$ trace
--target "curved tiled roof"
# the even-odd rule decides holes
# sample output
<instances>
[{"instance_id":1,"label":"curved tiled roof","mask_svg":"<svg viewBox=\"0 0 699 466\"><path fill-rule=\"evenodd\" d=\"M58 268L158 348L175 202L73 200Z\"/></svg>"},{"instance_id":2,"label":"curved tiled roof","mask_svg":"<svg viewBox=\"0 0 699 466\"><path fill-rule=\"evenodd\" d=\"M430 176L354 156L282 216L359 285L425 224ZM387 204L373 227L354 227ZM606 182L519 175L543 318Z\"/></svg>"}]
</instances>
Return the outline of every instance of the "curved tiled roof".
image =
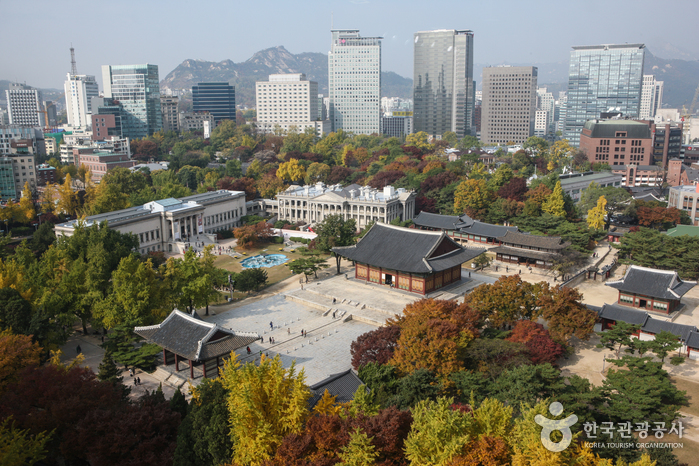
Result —
<instances>
[{"instance_id":1,"label":"curved tiled roof","mask_svg":"<svg viewBox=\"0 0 699 466\"><path fill-rule=\"evenodd\" d=\"M499 238L505 235L508 231L519 232L518 228L515 226L507 227L509 226L495 225L478 221L474 221L470 226L464 227L459 229L460 232L470 234L487 237Z\"/></svg>"},{"instance_id":2,"label":"curved tiled roof","mask_svg":"<svg viewBox=\"0 0 699 466\"><path fill-rule=\"evenodd\" d=\"M194 361L201 361L228 354L236 349L246 346L260 338L258 334L236 332L213 323L206 322L196 317L174 309L164 321L157 325L135 328L134 333L153 343L186 359Z\"/></svg>"},{"instance_id":3,"label":"curved tiled roof","mask_svg":"<svg viewBox=\"0 0 699 466\"><path fill-rule=\"evenodd\" d=\"M679 277L677 272L654 269L633 265L630 266L621 280L607 282L606 285L624 292L632 293L657 298L673 300L678 300L696 285L696 282L683 281Z\"/></svg>"},{"instance_id":4,"label":"curved tiled roof","mask_svg":"<svg viewBox=\"0 0 699 466\"><path fill-rule=\"evenodd\" d=\"M405 228L380 223L376 223L355 246L337 247L331 249L337 254L350 260L383 268L405 272L426 274L441 271L468 261L483 253L485 249L479 248L470 249L463 247L452 240L443 232L436 232ZM434 251L445 242L450 251L438 256L433 256Z\"/></svg>"},{"instance_id":5,"label":"curved tiled roof","mask_svg":"<svg viewBox=\"0 0 699 466\"><path fill-rule=\"evenodd\" d=\"M424 227L435 228L445 230L454 230L459 226L457 225L469 224L473 222L473 220L465 214L461 216L453 216L443 215L421 211L417 216L413 218L413 223L418 226Z\"/></svg>"},{"instance_id":6,"label":"curved tiled roof","mask_svg":"<svg viewBox=\"0 0 699 466\"><path fill-rule=\"evenodd\" d=\"M510 244L547 249L561 250L570 245L570 243L562 241L561 237L543 236L527 234L516 231L507 231L505 235L498 239L504 244Z\"/></svg>"}]
</instances>

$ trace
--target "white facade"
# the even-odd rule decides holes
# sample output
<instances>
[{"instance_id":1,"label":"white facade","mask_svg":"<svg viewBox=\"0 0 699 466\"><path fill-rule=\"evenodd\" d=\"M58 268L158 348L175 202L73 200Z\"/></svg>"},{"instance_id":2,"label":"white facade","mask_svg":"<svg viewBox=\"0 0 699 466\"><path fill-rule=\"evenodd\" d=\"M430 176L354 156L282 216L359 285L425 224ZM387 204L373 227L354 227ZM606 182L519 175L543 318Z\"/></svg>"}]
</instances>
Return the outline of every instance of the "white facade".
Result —
<instances>
[{"instance_id":1,"label":"white facade","mask_svg":"<svg viewBox=\"0 0 699 466\"><path fill-rule=\"evenodd\" d=\"M332 131L342 130L359 134L380 133L381 53L381 37L361 37L358 30L333 30L331 48L328 56L329 70L329 116Z\"/></svg>"},{"instance_id":2,"label":"white facade","mask_svg":"<svg viewBox=\"0 0 699 466\"><path fill-rule=\"evenodd\" d=\"M45 115L40 112L44 110L41 104L42 99L41 92L37 89L18 83L12 83L6 91L6 98L9 115L9 121L11 125L27 125L39 127L46 127Z\"/></svg>"},{"instance_id":3,"label":"white facade","mask_svg":"<svg viewBox=\"0 0 699 466\"><path fill-rule=\"evenodd\" d=\"M139 238L139 252L143 254L155 251L177 253L185 251L188 242L196 241L199 235L199 241L204 241L204 236L222 230L231 229L240 225L240 218L246 214L245 201L245 192L220 190L177 199L173 198L150 202L141 206L88 217L84 220L87 227L97 223L107 222L109 227L122 233L132 233ZM56 235L72 236L78 219L54 226Z\"/></svg>"},{"instance_id":4,"label":"white facade","mask_svg":"<svg viewBox=\"0 0 699 466\"><path fill-rule=\"evenodd\" d=\"M84 75L71 75L69 72L64 87L65 94L68 125L74 128L87 128L91 126L91 117L92 113L91 102L91 98L99 96L98 84L94 76Z\"/></svg>"},{"instance_id":5,"label":"white facade","mask_svg":"<svg viewBox=\"0 0 699 466\"><path fill-rule=\"evenodd\" d=\"M318 99L318 86L317 82L307 80L305 74L275 74L269 76L269 81L257 81L256 86L257 130L266 133L273 133L277 130L288 132L293 126L301 133L311 127L319 137L329 132L329 122L322 120Z\"/></svg>"},{"instance_id":6,"label":"white facade","mask_svg":"<svg viewBox=\"0 0 699 466\"><path fill-rule=\"evenodd\" d=\"M549 118L550 112L543 110L537 110L535 113L535 118L534 135L540 137L544 137L548 133L549 123Z\"/></svg>"},{"instance_id":7,"label":"white facade","mask_svg":"<svg viewBox=\"0 0 699 466\"><path fill-rule=\"evenodd\" d=\"M74 164L74 156L73 149L92 149L100 151L109 151L115 154L122 154L131 157L130 146L130 142L128 137L111 136L99 141L92 141L89 135L81 134L64 136L64 143L59 145L60 161L64 164Z\"/></svg>"},{"instance_id":8,"label":"white facade","mask_svg":"<svg viewBox=\"0 0 699 466\"><path fill-rule=\"evenodd\" d=\"M662 104L662 98L664 83L663 81L656 81L654 75L644 75L643 80L641 94L641 102L639 112L639 119L649 120L655 117L658 108L660 108Z\"/></svg>"},{"instance_id":9,"label":"white facade","mask_svg":"<svg viewBox=\"0 0 699 466\"><path fill-rule=\"evenodd\" d=\"M537 110L543 111L547 112L547 120L544 135L553 130L555 111L555 106L556 102L553 93L548 92L546 87L537 89ZM535 134L537 129L535 124Z\"/></svg>"},{"instance_id":10,"label":"white facade","mask_svg":"<svg viewBox=\"0 0 699 466\"><path fill-rule=\"evenodd\" d=\"M287 220L293 222L301 222L313 224L321 222L329 215L342 215L345 220L354 219L359 230L371 222L389 223L398 217L401 221L411 220L414 216L416 194L399 187L397 191L391 186L387 186L382 190L377 190L367 186L351 185L344 188L339 185L327 186L320 182L313 186L292 186L277 195L279 220Z\"/></svg>"}]
</instances>

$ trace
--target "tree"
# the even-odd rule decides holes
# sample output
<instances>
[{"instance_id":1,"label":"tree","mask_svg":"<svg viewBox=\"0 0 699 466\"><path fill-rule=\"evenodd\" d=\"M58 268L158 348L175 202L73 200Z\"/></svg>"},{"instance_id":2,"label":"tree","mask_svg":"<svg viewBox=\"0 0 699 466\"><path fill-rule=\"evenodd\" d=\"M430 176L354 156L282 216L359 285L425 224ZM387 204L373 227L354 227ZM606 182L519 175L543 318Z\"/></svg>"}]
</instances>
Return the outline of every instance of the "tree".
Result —
<instances>
[{"instance_id":1,"label":"tree","mask_svg":"<svg viewBox=\"0 0 699 466\"><path fill-rule=\"evenodd\" d=\"M552 193L551 194L542 205L542 211L550 214L556 217L565 217L566 213L564 207L565 202L561 185L560 181L557 181Z\"/></svg>"},{"instance_id":2,"label":"tree","mask_svg":"<svg viewBox=\"0 0 699 466\"><path fill-rule=\"evenodd\" d=\"M309 275L314 275L317 279L317 271L327 267L324 259L317 257L308 257L306 258L297 259L287 264L290 270L295 274L304 274L307 283Z\"/></svg>"},{"instance_id":3,"label":"tree","mask_svg":"<svg viewBox=\"0 0 699 466\"><path fill-rule=\"evenodd\" d=\"M361 429L356 429L350 436L350 440L347 446L343 447L338 455L342 462L338 463L338 466L368 466L376 464L376 459L379 455L372 443L373 438L368 437Z\"/></svg>"},{"instance_id":4,"label":"tree","mask_svg":"<svg viewBox=\"0 0 699 466\"><path fill-rule=\"evenodd\" d=\"M43 432L32 436L28 430L16 429L11 418L6 418L0 424L0 464L7 466L19 466L38 463L46 457L45 445L51 437L50 433Z\"/></svg>"},{"instance_id":5,"label":"tree","mask_svg":"<svg viewBox=\"0 0 699 466\"><path fill-rule=\"evenodd\" d=\"M174 464L178 466L193 465L199 466L224 464L230 461L233 446L230 429L228 422L228 411L226 405L228 393L219 379L205 379L202 383L193 389L191 406L189 414L185 417L179 429L176 449L174 453Z\"/></svg>"},{"instance_id":6,"label":"tree","mask_svg":"<svg viewBox=\"0 0 699 466\"><path fill-rule=\"evenodd\" d=\"M15 288L0 288L0 329L8 329L17 334L23 334L27 335L30 329L32 317L32 308L30 303L22 297L22 296Z\"/></svg>"},{"instance_id":7,"label":"tree","mask_svg":"<svg viewBox=\"0 0 699 466\"><path fill-rule=\"evenodd\" d=\"M417 148L421 150L425 150L430 148L430 144L428 142L428 134L423 131L419 131L421 132L414 133L407 135L405 141L406 146L411 146Z\"/></svg>"},{"instance_id":8,"label":"tree","mask_svg":"<svg viewBox=\"0 0 699 466\"><path fill-rule=\"evenodd\" d=\"M607 202L605 196L599 196L596 207L588 211L587 223L590 228L598 229L602 229L605 225L606 206Z\"/></svg>"},{"instance_id":9,"label":"tree","mask_svg":"<svg viewBox=\"0 0 699 466\"><path fill-rule=\"evenodd\" d=\"M306 174L305 169L299 163L297 159L292 158L287 162L280 164L280 165L276 173L276 175L280 180L294 182L298 181L303 180Z\"/></svg>"},{"instance_id":10,"label":"tree","mask_svg":"<svg viewBox=\"0 0 699 466\"><path fill-rule=\"evenodd\" d=\"M301 432L308 413L307 404L310 394L305 385L305 377L302 369L298 374L293 362L289 369L285 369L278 354L273 360L262 356L258 366L251 362L242 367L235 356L226 362L221 376L223 385L229 391L227 403L233 443L233 462L245 465L258 465L274 456L276 450L285 435Z\"/></svg>"},{"instance_id":11,"label":"tree","mask_svg":"<svg viewBox=\"0 0 699 466\"><path fill-rule=\"evenodd\" d=\"M256 244L259 240L255 226L247 225L242 227L236 228L233 231L234 237L238 240L237 245L246 249L252 249Z\"/></svg>"},{"instance_id":12,"label":"tree","mask_svg":"<svg viewBox=\"0 0 699 466\"><path fill-rule=\"evenodd\" d=\"M32 237L30 244L31 249L37 257L41 257L46 250L55 242L56 238L53 226L51 223L45 222L39 226L37 230Z\"/></svg>"},{"instance_id":13,"label":"tree","mask_svg":"<svg viewBox=\"0 0 699 466\"><path fill-rule=\"evenodd\" d=\"M121 372L117 367L114 361L112 351L108 349L105 353L102 361L99 367L99 371L97 375L98 380L103 381L109 382L115 385L123 383L123 376L120 376Z\"/></svg>"},{"instance_id":14,"label":"tree","mask_svg":"<svg viewBox=\"0 0 699 466\"><path fill-rule=\"evenodd\" d=\"M468 433L470 425L470 416L458 411L452 410L453 398L440 398L436 401L422 401L412 410L413 418L412 428L405 443L406 458L410 460L412 464L421 465L447 465L453 458L462 453L464 447L468 442L469 438Z\"/></svg>"},{"instance_id":15,"label":"tree","mask_svg":"<svg viewBox=\"0 0 699 466\"><path fill-rule=\"evenodd\" d=\"M493 195L487 185L486 181L482 179L475 180L470 179L460 183L456 189L454 196L454 210L458 213L467 213L471 218L483 219L487 211L489 205L493 199Z\"/></svg>"},{"instance_id":16,"label":"tree","mask_svg":"<svg viewBox=\"0 0 699 466\"><path fill-rule=\"evenodd\" d=\"M626 422L630 421L634 424L638 422L662 422L669 423L677 419L679 407L687 404L687 398L685 392L678 390L672 382L667 372L662 369L662 363L653 361L648 357L637 358L630 356L625 356L617 360L607 360L613 365L624 369L616 369L610 368L600 390L604 402L597 405L599 411L612 422Z\"/></svg>"},{"instance_id":17,"label":"tree","mask_svg":"<svg viewBox=\"0 0 699 466\"><path fill-rule=\"evenodd\" d=\"M32 195L32 191L29 185L29 182L25 182L22 192L22 196L19 202L19 218L21 222L26 224L35 218L36 214L33 201Z\"/></svg>"},{"instance_id":18,"label":"tree","mask_svg":"<svg viewBox=\"0 0 699 466\"><path fill-rule=\"evenodd\" d=\"M13 334L8 330L3 330L0 334L0 394L4 392L7 386L12 383L16 383L19 379L21 371L26 368L39 365L41 349L37 344L32 342L30 336Z\"/></svg>"},{"instance_id":19,"label":"tree","mask_svg":"<svg viewBox=\"0 0 699 466\"><path fill-rule=\"evenodd\" d=\"M352 342L350 350L352 357L352 365L355 370L359 370L360 367L370 363L385 364L389 362L395 351L400 334L400 327L390 325L381 327L375 330L360 335L356 340Z\"/></svg>"},{"instance_id":20,"label":"tree","mask_svg":"<svg viewBox=\"0 0 699 466\"><path fill-rule=\"evenodd\" d=\"M594 332L594 326L596 319L595 313L582 304L582 294L576 289L562 286L550 287L547 282L542 282L537 302L542 317L547 321L549 333L554 340L567 343L573 336L582 340L588 340Z\"/></svg>"},{"instance_id":21,"label":"tree","mask_svg":"<svg viewBox=\"0 0 699 466\"><path fill-rule=\"evenodd\" d=\"M331 174L331 167L326 164L314 162L310 165L306 171L305 182L308 185L313 185L318 182L327 182L329 177Z\"/></svg>"},{"instance_id":22,"label":"tree","mask_svg":"<svg viewBox=\"0 0 699 466\"><path fill-rule=\"evenodd\" d=\"M527 190L526 179L522 177L517 176L513 177L499 188L497 192L498 197L503 198L511 199L517 201L522 201L523 197Z\"/></svg>"},{"instance_id":23,"label":"tree","mask_svg":"<svg viewBox=\"0 0 699 466\"><path fill-rule=\"evenodd\" d=\"M69 173L67 174L63 184L58 189L58 199L57 210L67 215L75 215L78 209L78 201L77 194L73 191L72 184L72 179Z\"/></svg>"},{"instance_id":24,"label":"tree","mask_svg":"<svg viewBox=\"0 0 699 466\"><path fill-rule=\"evenodd\" d=\"M480 318L480 314L465 304L458 304L453 301L423 299L405 306L402 316L388 321L388 325L397 325L402 330L391 363L402 373L409 374L418 369L427 369L434 372L441 380L447 380L449 374L461 368L461 355L468 342L477 336Z\"/></svg>"},{"instance_id":25,"label":"tree","mask_svg":"<svg viewBox=\"0 0 699 466\"><path fill-rule=\"evenodd\" d=\"M326 216L323 221L316 225L314 229L317 235L316 240L316 249L326 252L335 247L352 245L355 241L356 223L354 219L349 219L345 220L340 214ZM336 256L338 274L340 266L340 257Z\"/></svg>"},{"instance_id":26,"label":"tree","mask_svg":"<svg viewBox=\"0 0 699 466\"><path fill-rule=\"evenodd\" d=\"M235 286L241 291L256 291L267 282L267 272L261 268L248 268L236 275L236 279Z\"/></svg>"},{"instance_id":27,"label":"tree","mask_svg":"<svg viewBox=\"0 0 699 466\"><path fill-rule=\"evenodd\" d=\"M563 352L562 346L558 343L552 340L548 331L544 329L543 325L527 320L521 320L516 323L512 332L507 338L508 341L522 343L527 347L533 364L549 363L554 364Z\"/></svg>"},{"instance_id":28,"label":"tree","mask_svg":"<svg viewBox=\"0 0 699 466\"><path fill-rule=\"evenodd\" d=\"M632 336L640 330L640 325L635 325L629 324L623 321L617 321L610 329L602 333L601 332L600 344L596 345L600 348L605 347L613 351L616 351L617 356L618 356L622 346L632 346Z\"/></svg>"},{"instance_id":29,"label":"tree","mask_svg":"<svg viewBox=\"0 0 699 466\"><path fill-rule=\"evenodd\" d=\"M649 348L663 363L665 358L670 353L677 350L683 346L676 335L666 331L662 331L656 335L654 339L649 341Z\"/></svg>"},{"instance_id":30,"label":"tree","mask_svg":"<svg viewBox=\"0 0 699 466\"><path fill-rule=\"evenodd\" d=\"M501 276L493 285L486 284L479 286L466 296L466 303L481 314L483 318L488 320L490 325L497 328L506 324L513 325L522 318L532 320L537 318L540 312L537 306L537 300L540 286L523 281L519 275Z\"/></svg>"},{"instance_id":31,"label":"tree","mask_svg":"<svg viewBox=\"0 0 699 466\"><path fill-rule=\"evenodd\" d=\"M274 198L279 192L283 191L288 187L282 180L272 174L268 173L255 183L257 190L261 197L268 199Z\"/></svg>"},{"instance_id":32,"label":"tree","mask_svg":"<svg viewBox=\"0 0 699 466\"><path fill-rule=\"evenodd\" d=\"M637 208L637 214L640 225L659 229L663 226L672 227L680 223L680 211L676 208L672 207L666 208L658 206L659 207L653 207L641 206Z\"/></svg>"}]
</instances>

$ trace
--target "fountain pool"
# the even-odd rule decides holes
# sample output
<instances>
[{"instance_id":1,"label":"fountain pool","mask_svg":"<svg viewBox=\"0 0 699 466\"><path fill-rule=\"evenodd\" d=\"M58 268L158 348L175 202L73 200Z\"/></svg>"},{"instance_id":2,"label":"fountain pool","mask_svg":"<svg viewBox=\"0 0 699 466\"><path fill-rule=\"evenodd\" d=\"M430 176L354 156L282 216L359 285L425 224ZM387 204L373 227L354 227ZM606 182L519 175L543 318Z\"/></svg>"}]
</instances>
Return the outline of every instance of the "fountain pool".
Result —
<instances>
[{"instance_id":1,"label":"fountain pool","mask_svg":"<svg viewBox=\"0 0 699 466\"><path fill-rule=\"evenodd\" d=\"M280 254L270 254L268 255L259 255L247 258L242 261L241 264L244 268L262 268L260 267L268 268L285 263L288 259L286 255Z\"/></svg>"}]
</instances>

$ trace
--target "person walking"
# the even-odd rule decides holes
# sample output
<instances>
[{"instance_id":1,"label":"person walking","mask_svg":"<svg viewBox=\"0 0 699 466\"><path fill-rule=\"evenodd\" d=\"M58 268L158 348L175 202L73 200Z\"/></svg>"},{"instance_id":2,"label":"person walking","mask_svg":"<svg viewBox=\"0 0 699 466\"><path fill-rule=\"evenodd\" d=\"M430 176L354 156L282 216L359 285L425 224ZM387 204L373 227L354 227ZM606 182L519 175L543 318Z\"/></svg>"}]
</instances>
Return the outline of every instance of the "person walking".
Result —
<instances>
[{"instance_id":1,"label":"person walking","mask_svg":"<svg viewBox=\"0 0 699 466\"><path fill-rule=\"evenodd\" d=\"M270 329L273 330L274 328L273 323L274 322L270 321Z\"/></svg>"},{"instance_id":2,"label":"person walking","mask_svg":"<svg viewBox=\"0 0 699 466\"><path fill-rule=\"evenodd\" d=\"M249 355L251 354L251 350L249 346L247 346L247 354Z\"/></svg>"},{"instance_id":3,"label":"person walking","mask_svg":"<svg viewBox=\"0 0 699 466\"><path fill-rule=\"evenodd\" d=\"M290 334L290 328L287 328L287 332L289 336Z\"/></svg>"}]
</instances>

